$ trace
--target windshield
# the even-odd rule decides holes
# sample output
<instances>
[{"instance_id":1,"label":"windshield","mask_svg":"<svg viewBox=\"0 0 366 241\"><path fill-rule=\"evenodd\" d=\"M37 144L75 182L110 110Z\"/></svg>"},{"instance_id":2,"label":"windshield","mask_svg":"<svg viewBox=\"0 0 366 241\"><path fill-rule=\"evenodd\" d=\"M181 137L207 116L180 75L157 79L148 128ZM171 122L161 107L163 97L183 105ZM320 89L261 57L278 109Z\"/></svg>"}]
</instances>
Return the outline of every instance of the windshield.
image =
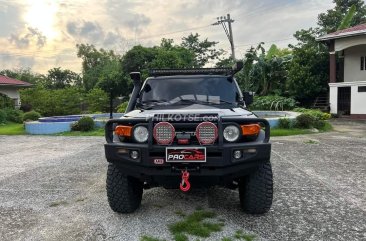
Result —
<instances>
[{"instance_id":1,"label":"windshield","mask_svg":"<svg viewBox=\"0 0 366 241\"><path fill-rule=\"evenodd\" d=\"M236 105L238 93L237 85L231 77L214 77L208 76L200 77L180 77L158 78L152 78L147 80L141 92L140 98L140 102L143 106L150 105L148 106L167 105L182 105L198 103L201 104L227 104Z\"/></svg>"}]
</instances>

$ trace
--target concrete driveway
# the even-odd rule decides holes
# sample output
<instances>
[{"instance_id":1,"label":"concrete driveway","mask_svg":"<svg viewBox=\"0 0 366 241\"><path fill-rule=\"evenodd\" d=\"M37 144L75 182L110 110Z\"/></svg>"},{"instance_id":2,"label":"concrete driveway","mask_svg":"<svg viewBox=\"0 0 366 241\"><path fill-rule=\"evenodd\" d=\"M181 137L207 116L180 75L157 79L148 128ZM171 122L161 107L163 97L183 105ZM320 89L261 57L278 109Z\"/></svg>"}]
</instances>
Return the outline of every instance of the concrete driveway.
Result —
<instances>
[{"instance_id":1,"label":"concrete driveway","mask_svg":"<svg viewBox=\"0 0 366 241\"><path fill-rule=\"evenodd\" d=\"M223 231L215 233L208 240L220 240L224 237L232 237L237 230L256 235L256 240L366 240L366 125L343 122L335 122L336 128L341 131L301 136L272 138L273 147L272 158L275 182L275 194L273 206L270 212L263 216L254 216L243 214L239 208L239 200L237 191L215 188L207 190L196 190L188 194L183 194L179 191L158 188L145 191L141 208L135 213L127 215L119 215L112 212L107 203L105 188L105 180L107 163L104 158L103 147L104 139L99 137L12 136L0 136L0 240L138 240L144 235L169 240L173 239L166 225L181 220L176 211L191 213L197 208L216 211L219 220L225 224Z\"/></svg>"}]
</instances>

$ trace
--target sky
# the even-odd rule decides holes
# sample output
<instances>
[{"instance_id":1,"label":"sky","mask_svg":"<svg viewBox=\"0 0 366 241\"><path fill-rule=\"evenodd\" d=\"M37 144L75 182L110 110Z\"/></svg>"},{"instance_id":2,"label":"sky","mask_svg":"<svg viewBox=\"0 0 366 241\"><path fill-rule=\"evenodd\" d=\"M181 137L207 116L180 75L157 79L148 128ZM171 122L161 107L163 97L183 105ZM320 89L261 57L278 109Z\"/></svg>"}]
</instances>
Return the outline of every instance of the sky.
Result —
<instances>
[{"instance_id":1,"label":"sky","mask_svg":"<svg viewBox=\"0 0 366 241\"><path fill-rule=\"evenodd\" d=\"M217 46L230 53L230 45L222 26L212 26L219 16L224 16L229 13L234 21L232 25L236 55L237 59L242 57L247 49L252 45L256 46L259 42L265 42L267 48L273 43L281 47L285 47L290 43L296 43L292 35L298 30L316 26L318 14L334 7L332 0L197 0L183 0L179 1L169 0L83 0L0 0L0 69L9 69L30 68L35 72L45 74L49 68L59 67L81 72L81 61L76 55L76 43L83 43L92 44L99 48L110 49L122 54L135 45L151 46L159 44L162 38L172 38L178 45L182 38L192 33L199 33L202 39L219 42Z\"/></svg>"}]
</instances>

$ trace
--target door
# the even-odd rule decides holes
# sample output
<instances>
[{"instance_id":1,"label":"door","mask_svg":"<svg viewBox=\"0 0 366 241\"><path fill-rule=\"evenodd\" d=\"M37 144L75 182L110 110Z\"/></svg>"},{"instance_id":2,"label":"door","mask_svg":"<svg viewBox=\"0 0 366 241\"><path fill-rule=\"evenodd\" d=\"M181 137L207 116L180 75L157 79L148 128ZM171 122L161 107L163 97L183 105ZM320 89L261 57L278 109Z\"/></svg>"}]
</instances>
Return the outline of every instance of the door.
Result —
<instances>
[{"instance_id":1,"label":"door","mask_svg":"<svg viewBox=\"0 0 366 241\"><path fill-rule=\"evenodd\" d=\"M351 105L351 87L338 87L338 114L341 115L350 115Z\"/></svg>"}]
</instances>

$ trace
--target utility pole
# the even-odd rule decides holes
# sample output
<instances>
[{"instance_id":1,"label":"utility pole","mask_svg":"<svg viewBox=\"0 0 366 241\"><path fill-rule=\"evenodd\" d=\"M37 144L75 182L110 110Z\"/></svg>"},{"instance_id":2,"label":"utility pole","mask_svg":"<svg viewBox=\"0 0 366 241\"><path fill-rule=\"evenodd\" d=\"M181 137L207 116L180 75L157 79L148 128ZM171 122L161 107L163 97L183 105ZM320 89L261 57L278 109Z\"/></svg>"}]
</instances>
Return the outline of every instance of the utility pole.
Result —
<instances>
[{"instance_id":1,"label":"utility pole","mask_svg":"<svg viewBox=\"0 0 366 241\"><path fill-rule=\"evenodd\" d=\"M227 36L229 40L231 47L232 54L232 58L235 62L235 50L233 36L231 24L232 22L233 24L234 20L230 18L230 14L226 14L228 15L226 16L217 17L217 20L219 20L211 25L222 25ZM226 22L229 25L227 26L226 27Z\"/></svg>"}]
</instances>

